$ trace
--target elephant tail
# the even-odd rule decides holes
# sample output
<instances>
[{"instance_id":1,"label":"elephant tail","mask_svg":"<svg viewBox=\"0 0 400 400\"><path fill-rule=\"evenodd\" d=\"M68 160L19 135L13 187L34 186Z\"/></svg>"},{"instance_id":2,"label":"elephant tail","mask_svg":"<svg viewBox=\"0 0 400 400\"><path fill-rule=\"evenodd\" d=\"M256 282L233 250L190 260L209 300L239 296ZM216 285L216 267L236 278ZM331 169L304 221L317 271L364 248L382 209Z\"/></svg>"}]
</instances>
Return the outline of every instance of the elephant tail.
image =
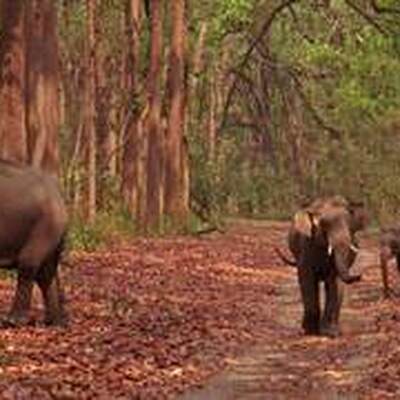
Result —
<instances>
[{"instance_id":1,"label":"elephant tail","mask_svg":"<svg viewBox=\"0 0 400 400\"><path fill-rule=\"evenodd\" d=\"M275 251L278 256L284 263L294 267L298 265L297 264L294 260L290 260L278 247L274 247Z\"/></svg>"}]
</instances>

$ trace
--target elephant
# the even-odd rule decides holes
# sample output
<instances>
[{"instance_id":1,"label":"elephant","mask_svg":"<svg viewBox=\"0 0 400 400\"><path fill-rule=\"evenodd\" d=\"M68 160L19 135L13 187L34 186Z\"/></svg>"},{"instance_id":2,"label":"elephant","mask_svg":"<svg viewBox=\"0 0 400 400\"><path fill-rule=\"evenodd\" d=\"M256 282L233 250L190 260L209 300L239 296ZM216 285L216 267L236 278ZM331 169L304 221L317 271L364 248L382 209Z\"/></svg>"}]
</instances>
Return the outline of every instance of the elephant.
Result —
<instances>
[{"instance_id":1,"label":"elephant","mask_svg":"<svg viewBox=\"0 0 400 400\"><path fill-rule=\"evenodd\" d=\"M298 280L303 306L303 314L302 327L306 335L323 335L331 337L335 337L340 334L339 319L345 285L360 281L361 275L351 274L350 269L355 259L358 249L355 234L366 227L368 223L368 215L365 205L361 202L351 202L341 196L332 196L317 199L308 206L295 213L288 234L288 246L295 260L286 259L281 252L278 253L285 262L297 267ZM320 309L320 282L324 282L325 296L325 304L322 319Z\"/></svg>"},{"instance_id":2,"label":"elephant","mask_svg":"<svg viewBox=\"0 0 400 400\"><path fill-rule=\"evenodd\" d=\"M0 268L5 269L16 270L17 279L16 288L10 311L1 321L1 327L17 327L29 324L29 313L33 287L35 283L39 286L43 299L45 310L44 322L48 325L65 326L67 319L64 305L65 300L58 274L58 266L63 250L68 220L66 207L55 177L42 171L37 168L20 163L0 159Z\"/></svg>"},{"instance_id":3,"label":"elephant","mask_svg":"<svg viewBox=\"0 0 400 400\"><path fill-rule=\"evenodd\" d=\"M397 270L398 270L400 274L400 225L395 225L387 227L381 229L379 248L380 264L382 276L384 297L388 298L392 290L389 288L388 279L387 266L390 260L394 258L396 259Z\"/></svg>"}]
</instances>

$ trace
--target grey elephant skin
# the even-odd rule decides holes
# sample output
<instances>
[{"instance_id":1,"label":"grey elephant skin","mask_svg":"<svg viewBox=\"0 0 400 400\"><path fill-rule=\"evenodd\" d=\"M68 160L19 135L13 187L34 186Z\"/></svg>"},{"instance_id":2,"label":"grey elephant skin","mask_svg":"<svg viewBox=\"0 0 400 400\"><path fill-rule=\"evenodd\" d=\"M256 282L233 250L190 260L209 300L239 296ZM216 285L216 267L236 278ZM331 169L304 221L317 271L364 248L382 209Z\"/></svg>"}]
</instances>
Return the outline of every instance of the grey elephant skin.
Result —
<instances>
[{"instance_id":1,"label":"grey elephant skin","mask_svg":"<svg viewBox=\"0 0 400 400\"><path fill-rule=\"evenodd\" d=\"M392 292L389 286L388 279L388 264L392 259L396 259L396 263L397 269L400 274L400 225L395 225L382 228L380 236L380 248L379 252L380 258L380 264L382 276L383 287L384 297L389 297Z\"/></svg>"},{"instance_id":2,"label":"grey elephant skin","mask_svg":"<svg viewBox=\"0 0 400 400\"><path fill-rule=\"evenodd\" d=\"M339 319L343 297L344 285L360 281L361 275L351 275L350 269L355 259L357 250L355 234L366 227L369 219L364 204L351 202L340 196L329 197L317 199L308 206L295 213L288 234L288 246L295 260L289 260L283 256L284 261L296 266L304 311L302 324L305 334L323 335L334 337L340 334ZM325 291L325 303L322 317L320 307L320 283L323 283Z\"/></svg>"},{"instance_id":3,"label":"grey elephant skin","mask_svg":"<svg viewBox=\"0 0 400 400\"><path fill-rule=\"evenodd\" d=\"M29 323L29 313L33 287L35 283L40 287L45 307L45 323L49 325L65 325L67 316L64 307L64 297L58 274L58 266L63 247L67 224L67 212L56 179L32 167L26 166L11 162L0 160L0 268L17 270L17 285L11 308L7 317L3 318L2 327L12 327L24 325Z\"/></svg>"}]
</instances>

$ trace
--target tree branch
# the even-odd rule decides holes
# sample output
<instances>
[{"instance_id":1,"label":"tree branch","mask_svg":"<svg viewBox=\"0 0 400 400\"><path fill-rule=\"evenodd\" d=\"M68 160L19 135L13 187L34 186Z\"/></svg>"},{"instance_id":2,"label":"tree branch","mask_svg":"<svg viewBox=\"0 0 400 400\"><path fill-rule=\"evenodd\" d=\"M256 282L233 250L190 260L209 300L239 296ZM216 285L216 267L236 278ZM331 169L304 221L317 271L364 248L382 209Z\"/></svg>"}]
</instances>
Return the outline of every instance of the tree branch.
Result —
<instances>
[{"instance_id":1,"label":"tree branch","mask_svg":"<svg viewBox=\"0 0 400 400\"><path fill-rule=\"evenodd\" d=\"M292 5L289 5L289 10L292 17L295 25L301 37L305 40L310 43L315 43L315 40L306 33L308 32L305 32L300 22L295 10Z\"/></svg>"},{"instance_id":2,"label":"tree branch","mask_svg":"<svg viewBox=\"0 0 400 400\"><path fill-rule=\"evenodd\" d=\"M371 25L383 35L388 37L388 32L379 24L374 20L374 18L361 8L360 7L349 0L345 0L346 4L360 15Z\"/></svg>"},{"instance_id":3,"label":"tree branch","mask_svg":"<svg viewBox=\"0 0 400 400\"><path fill-rule=\"evenodd\" d=\"M380 6L377 4L377 0L370 0L370 4L373 9L376 13L383 13L400 14L400 8L390 7Z\"/></svg>"},{"instance_id":4,"label":"tree branch","mask_svg":"<svg viewBox=\"0 0 400 400\"><path fill-rule=\"evenodd\" d=\"M255 38L244 55L242 60L237 69L239 70L245 67L251 54L256 47L258 43L268 32L272 24L277 16L288 7L300 0L287 0L282 2L279 6L274 9L264 24L259 34ZM222 115L221 127L220 128L224 127L228 112L230 106L235 92L236 91L237 79L235 78L229 90Z\"/></svg>"},{"instance_id":5,"label":"tree branch","mask_svg":"<svg viewBox=\"0 0 400 400\"><path fill-rule=\"evenodd\" d=\"M332 139L340 140L342 133L337 129L325 123L324 119L320 116L307 97L303 91L301 83L296 75L290 72L289 73L293 80L295 84L295 89L298 93L302 101L305 106L309 111L314 119L317 123L319 125L326 131L330 134Z\"/></svg>"}]
</instances>

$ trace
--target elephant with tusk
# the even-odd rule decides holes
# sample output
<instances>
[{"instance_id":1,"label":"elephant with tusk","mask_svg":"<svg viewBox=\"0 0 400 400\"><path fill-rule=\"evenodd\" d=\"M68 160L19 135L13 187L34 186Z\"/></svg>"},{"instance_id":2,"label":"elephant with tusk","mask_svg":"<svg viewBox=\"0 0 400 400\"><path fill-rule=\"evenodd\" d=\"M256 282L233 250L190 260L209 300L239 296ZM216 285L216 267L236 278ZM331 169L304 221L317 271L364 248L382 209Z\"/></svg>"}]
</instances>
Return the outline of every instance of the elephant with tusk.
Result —
<instances>
[{"instance_id":1,"label":"elephant with tusk","mask_svg":"<svg viewBox=\"0 0 400 400\"><path fill-rule=\"evenodd\" d=\"M0 160L0 268L13 269L17 270L17 283L16 290L9 315L2 321L2 327L12 327L24 325L29 322L29 312L33 287L35 283L40 287L45 307L45 322L49 325L64 325L66 321L66 314L64 308L64 298L58 275L58 264L63 248L64 240L67 228L67 215L66 208L57 183L53 177L35 168L3 160Z\"/></svg>"},{"instance_id":2,"label":"elephant with tusk","mask_svg":"<svg viewBox=\"0 0 400 400\"><path fill-rule=\"evenodd\" d=\"M320 334L334 337L339 335L339 317L343 296L344 284L350 284L360 281L360 275L350 273L350 269L355 259L358 249L355 238L356 232L365 228L368 222L368 217L364 204L351 202L340 196L333 196L316 200L307 207L295 213L288 234L288 246L295 259L291 261L278 252L284 261L297 267L298 278L304 310L302 326L306 334ZM325 294L325 304L322 318L320 308L320 282L324 282Z\"/></svg>"}]
</instances>

